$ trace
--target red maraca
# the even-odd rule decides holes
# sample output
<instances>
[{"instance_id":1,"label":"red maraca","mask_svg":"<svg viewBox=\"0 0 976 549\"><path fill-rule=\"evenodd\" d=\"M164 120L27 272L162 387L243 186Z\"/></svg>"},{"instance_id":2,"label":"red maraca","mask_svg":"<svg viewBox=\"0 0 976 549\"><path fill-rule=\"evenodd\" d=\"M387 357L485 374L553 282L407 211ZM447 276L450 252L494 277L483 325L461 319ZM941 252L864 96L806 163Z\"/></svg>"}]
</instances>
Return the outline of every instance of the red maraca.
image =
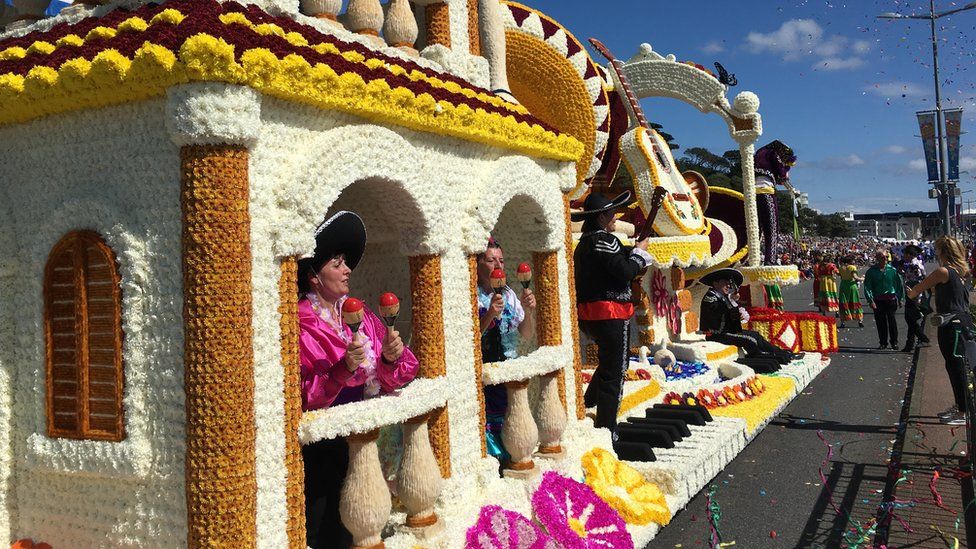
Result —
<instances>
[{"instance_id":1,"label":"red maraca","mask_svg":"<svg viewBox=\"0 0 976 549\"><path fill-rule=\"evenodd\" d=\"M528 288L532 279L532 271L530 265L527 263L523 262L518 265L517 270L517 277L519 281L522 285L524 290Z\"/></svg>"},{"instance_id":2,"label":"red maraca","mask_svg":"<svg viewBox=\"0 0 976 549\"><path fill-rule=\"evenodd\" d=\"M348 326L355 336L358 332L363 319L363 303L359 299L351 298L346 299L342 306L342 321Z\"/></svg>"},{"instance_id":3,"label":"red maraca","mask_svg":"<svg viewBox=\"0 0 976 549\"><path fill-rule=\"evenodd\" d=\"M490 283L492 288L496 294L501 294L504 290L506 283L506 276L503 270L499 269L494 269L490 274Z\"/></svg>"},{"instance_id":4,"label":"red maraca","mask_svg":"<svg viewBox=\"0 0 976 549\"><path fill-rule=\"evenodd\" d=\"M400 304L396 295L390 292L388 292L381 295L379 301L379 310L380 314L388 328L392 328L394 325L399 313Z\"/></svg>"}]
</instances>

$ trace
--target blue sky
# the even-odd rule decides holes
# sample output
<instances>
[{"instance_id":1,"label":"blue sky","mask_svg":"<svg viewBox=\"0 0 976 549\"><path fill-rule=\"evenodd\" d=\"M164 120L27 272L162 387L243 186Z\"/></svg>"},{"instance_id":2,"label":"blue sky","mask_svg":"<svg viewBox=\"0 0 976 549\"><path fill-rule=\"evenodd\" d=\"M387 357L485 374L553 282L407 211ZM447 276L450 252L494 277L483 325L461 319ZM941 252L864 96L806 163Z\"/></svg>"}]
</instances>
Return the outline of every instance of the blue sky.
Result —
<instances>
[{"instance_id":1,"label":"blue sky","mask_svg":"<svg viewBox=\"0 0 976 549\"><path fill-rule=\"evenodd\" d=\"M599 2L579 0L524 0L526 4L557 19L582 41L596 36L621 58L631 57L642 42L649 42L656 51L710 67L719 61L740 80L732 95L746 89L759 94L765 132L759 144L778 138L794 147L800 161L791 173L794 184L809 194L812 206L826 212L841 211L875 212L914 209L935 211L935 201L926 198L927 185L915 111L935 107L930 34L927 21L886 21L874 19L880 12L927 13L928 0L828 0L680 0L614 0ZM940 59L944 106L966 108L962 131L976 131L976 9L940 20ZM649 119L663 124L682 147L703 146L717 152L735 148L721 119L671 99L652 99L643 101ZM972 173L962 175L961 190L976 189L976 140L963 134L961 169ZM940 12L968 3L937 0ZM976 202L976 192L962 196Z\"/></svg>"}]
</instances>

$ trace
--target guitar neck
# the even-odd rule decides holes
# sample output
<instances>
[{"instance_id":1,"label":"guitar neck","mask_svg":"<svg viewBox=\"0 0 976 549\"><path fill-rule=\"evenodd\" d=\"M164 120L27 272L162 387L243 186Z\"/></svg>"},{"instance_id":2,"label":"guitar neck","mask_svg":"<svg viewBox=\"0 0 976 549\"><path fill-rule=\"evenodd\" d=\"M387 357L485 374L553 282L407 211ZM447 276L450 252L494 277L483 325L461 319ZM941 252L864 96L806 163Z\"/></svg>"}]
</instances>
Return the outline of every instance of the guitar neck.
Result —
<instances>
[{"instance_id":1,"label":"guitar neck","mask_svg":"<svg viewBox=\"0 0 976 549\"><path fill-rule=\"evenodd\" d=\"M649 125L643 113L638 100L623 70L623 63L614 56L605 45L595 38L589 38L591 43L610 63L610 69L614 77L615 83L619 85L622 89L623 93L627 100L626 105L628 112L639 126L649 129Z\"/></svg>"},{"instance_id":2,"label":"guitar neck","mask_svg":"<svg viewBox=\"0 0 976 549\"><path fill-rule=\"evenodd\" d=\"M639 126L649 129L649 125L643 113L638 100L628 80L624 75L623 68L623 63L615 59L610 62L617 77L617 81L621 86L623 93L627 100L629 113L636 121Z\"/></svg>"}]
</instances>

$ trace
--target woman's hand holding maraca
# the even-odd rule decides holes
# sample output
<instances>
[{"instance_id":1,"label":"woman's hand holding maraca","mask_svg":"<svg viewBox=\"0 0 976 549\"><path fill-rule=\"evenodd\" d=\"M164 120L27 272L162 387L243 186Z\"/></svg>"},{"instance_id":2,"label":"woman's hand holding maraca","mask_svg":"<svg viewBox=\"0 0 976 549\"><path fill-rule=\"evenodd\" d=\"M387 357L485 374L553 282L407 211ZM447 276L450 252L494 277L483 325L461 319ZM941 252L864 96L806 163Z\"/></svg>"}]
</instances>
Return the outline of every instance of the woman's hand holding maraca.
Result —
<instances>
[{"instance_id":1,"label":"woman's hand holding maraca","mask_svg":"<svg viewBox=\"0 0 976 549\"><path fill-rule=\"evenodd\" d=\"M530 289L526 288L523 291L519 299L524 310L528 313L534 312L537 306L536 301L534 294Z\"/></svg>"},{"instance_id":2,"label":"woman's hand holding maraca","mask_svg":"<svg viewBox=\"0 0 976 549\"><path fill-rule=\"evenodd\" d=\"M402 354L404 349L404 345L401 337L398 331L394 329L389 329L383 343L382 355L385 361L391 364L397 361Z\"/></svg>"},{"instance_id":3,"label":"woman's hand holding maraca","mask_svg":"<svg viewBox=\"0 0 976 549\"><path fill-rule=\"evenodd\" d=\"M347 345L345 359L346 367L349 372L355 372L366 359L366 352L362 340L357 333Z\"/></svg>"}]
</instances>

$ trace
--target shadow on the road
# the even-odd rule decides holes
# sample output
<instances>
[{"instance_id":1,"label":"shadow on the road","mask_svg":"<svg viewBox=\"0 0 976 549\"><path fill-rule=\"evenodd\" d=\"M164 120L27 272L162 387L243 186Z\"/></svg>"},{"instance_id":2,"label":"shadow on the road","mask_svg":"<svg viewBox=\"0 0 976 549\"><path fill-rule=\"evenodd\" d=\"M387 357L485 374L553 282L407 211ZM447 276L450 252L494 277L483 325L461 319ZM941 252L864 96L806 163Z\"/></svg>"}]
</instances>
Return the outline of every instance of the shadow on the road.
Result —
<instances>
[{"instance_id":1,"label":"shadow on the road","mask_svg":"<svg viewBox=\"0 0 976 549\"><path fill-rule=\"evenodd\" d=\"M802 417L795 416L791 414L782 413L769 423L774 426L781 426L790 429L804 430L864 433L871 433L873 434L884 433L896 434L896 427L891 425L865 425L847 424L835 421Z\"/></svg>"},{"instance_id":2,"label":"shadow on the road","mask_svg":"<svg viewBox=\"0 0 976 549\"><path fill-rule=\"evenodd\" d=\"M863 500L862 493L872 491L873 487L885 485L886 467L874 464L839 462L830 462L830 471L826 473L827 483L821 487L821 492L804 528L803 534L796 546L797 549L817 549L842 547L858 537L856 524L864 525L873 517L874 507ZM842 512L835 512L834 505Z\"/></svg>"}]
</instances>

